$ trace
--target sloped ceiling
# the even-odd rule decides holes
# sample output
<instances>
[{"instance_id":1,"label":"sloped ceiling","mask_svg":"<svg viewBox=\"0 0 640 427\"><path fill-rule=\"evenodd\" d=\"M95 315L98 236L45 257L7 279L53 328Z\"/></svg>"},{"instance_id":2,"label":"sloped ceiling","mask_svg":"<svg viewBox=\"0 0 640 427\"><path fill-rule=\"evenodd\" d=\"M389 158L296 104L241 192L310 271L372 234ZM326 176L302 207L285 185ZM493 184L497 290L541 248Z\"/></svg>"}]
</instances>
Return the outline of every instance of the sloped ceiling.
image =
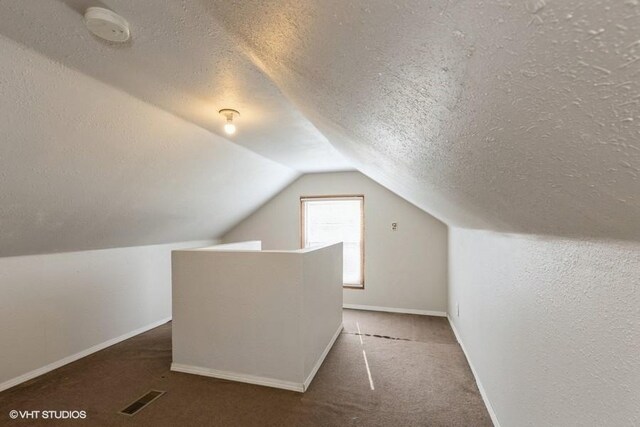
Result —
<instances>
[{"instance_id":1,"label":"sloped ceiling","mask_svg":"<svg viewBox=\"0 0 640 427\"><path fill-rule=\"evenodd\" d=\"M233 40L198 1L175 1L83 0L1 0L0 5L0 33L57 61L122 90L132 95L300 172L346 170L353 169L327 140L280 92L278 88L237 49ZM124 45L110 44L91 35L83 23L83 12L90 6L102 6L112 9L127 19L131 27L132 39ZM222 132L223 119L217 114L221 108L233 108L240 111L237 134L230 138Z\"/></svg>"},{"instance_id":2,"label":"sloped ceiling","mask_svg":"<svg viewBox=\"0 0 640 427\"><path fill-rule=\"evenodd\" d=\"M298 175L294 171L129 95L56 63L0 36L0 256L58 252L192 240L216 237L247 215L292 181Z\"/></svg>"},{"instance_id":3,"label":"sloped ceiling","mask_svg":"<svg viewBox=\"0 0 640 427\"><path fill-rule=\"evenodd\" d=\"M388 2L321 0L196 0L144 2L121 0L4 0L0 2L0 27L1 41L0 166L0 256L184 240L219 234L301 173L355 168L451 225L530 234L640 240L640 1L534 0L407 0ZM122 47L104 43L90 36L82 24L82 12L91 5L104 5L125 16L132 25L133 40ZM231 141L222 137L217 109L235 107L242 113L237 136Z\"/></svg>"},{"instance_id":4,"label":"sloped ceiling","mask_svg":"<svg viewBox=\"0 0 640 427\"><path fill-rule=\"evenodd\" d=\"M364 173L452 225L531 234L640 240L640 2L636 0L517 0L411 0L380 2L364 0L204 1L212 18L221 21L258 65L329 139Z\"/></svg>"}]
</instances>

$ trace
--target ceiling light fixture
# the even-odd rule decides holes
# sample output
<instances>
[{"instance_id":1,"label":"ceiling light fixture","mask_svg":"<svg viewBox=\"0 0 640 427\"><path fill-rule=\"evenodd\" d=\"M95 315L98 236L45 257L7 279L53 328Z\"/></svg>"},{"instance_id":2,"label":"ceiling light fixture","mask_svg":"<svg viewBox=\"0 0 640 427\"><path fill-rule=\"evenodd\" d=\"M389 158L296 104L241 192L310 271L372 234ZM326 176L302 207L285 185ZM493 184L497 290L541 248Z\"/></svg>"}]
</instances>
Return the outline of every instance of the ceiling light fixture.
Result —
<instances>
[{"instance_id":1,"label":"ceiling light fixture","mask_svg":"<svg viewBox=\"0 0 640 427\"><path fill-rule=\"evenodd\" d=\"M85 24L91 33L102 39L112 42L117 42L121 43L129 40L130 36L129 24L123 17L108 9L100 7L89 7L84 14Z\"/></svg>"},{"instance_id":2,"label":"ceiling light fixture","mask_svg":"<svg viewBox=\"0 0 640 427\"><path fill-rule=\"evenodd\" d=\"M229 135L233 135L236 131L236 127L233 122L234 116L240 116L240 114L237 110L229 109L222 109L218 113L226 118L226 123L224 126L224 131Z\"/></svg>"}]
</instances>

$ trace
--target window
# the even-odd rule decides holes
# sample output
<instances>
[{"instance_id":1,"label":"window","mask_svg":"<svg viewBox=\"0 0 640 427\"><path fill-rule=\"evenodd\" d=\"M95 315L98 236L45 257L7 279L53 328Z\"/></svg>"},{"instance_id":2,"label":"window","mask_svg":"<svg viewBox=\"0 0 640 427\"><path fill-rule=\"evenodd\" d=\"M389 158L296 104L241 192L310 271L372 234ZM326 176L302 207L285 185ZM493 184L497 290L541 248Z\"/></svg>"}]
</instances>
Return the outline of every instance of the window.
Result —
<instances>
[{"instance_id":1,"label":"window","mask_svg":"<svg viewBox=\"0 0 640 427\"><path fill-rule=\"evenodd\" d=\"M343 282L345 287L364 288L364 196L318 196L316 197L301 197L301 247L306 248L323 244L338 242L343 242Z\"/></svg>"}]
</instances>

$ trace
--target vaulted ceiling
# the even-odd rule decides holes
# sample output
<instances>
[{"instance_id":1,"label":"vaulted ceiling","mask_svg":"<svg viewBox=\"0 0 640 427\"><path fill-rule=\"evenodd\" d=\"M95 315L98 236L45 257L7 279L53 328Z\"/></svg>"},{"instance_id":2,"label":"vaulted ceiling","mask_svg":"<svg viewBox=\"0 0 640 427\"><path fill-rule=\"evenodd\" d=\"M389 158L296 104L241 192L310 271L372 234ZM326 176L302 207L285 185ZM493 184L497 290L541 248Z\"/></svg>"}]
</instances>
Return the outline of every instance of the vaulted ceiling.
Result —
<instances>
[{"instance_id":1,"label":"vaulted ceiling","mask_svg":"<svg viewBox=\"0 0 640 427\"><path fill-rule=\"evenodd\" d=\"M129 95L48 60L17 44L0 37L0 94L0 237L0 256L82 250L212 238L222 233L291 182L297 175L294 171Z\"/></svg>"},{"instance_id":2,"label":"vaulted ceiling","mask_svg":"<svg viewBox=\"0 0 640 427\"><path fill-rule=\"evenodd\" d=\"M222 108L234 108L241 112L239 133L233 137L233 142L246 147L264 156L302 172L342 170L351 168L326 139L282 95L277 87L237 49L233 40L197 1L141 1L111 0L106 4L93 0L9 0L0 2L0 32L56 61L110 85L219 135L226 137L221 131L221 120L217 112ZM124 45L110 44L91 35L83 23L83 12L90 6L103 6L116 11L130 22L133 38Z\"/></svg>"},{"instance_id":3,"label":"vaulted ceiling","mask_svg":"<svg viewBox=\"0 0 640 427\"><path fill-rule=\"evenodd\" d=\"M605 1L407 0L388 2L321 0L199 0L135 2L120 0L5 0L0 3L0 168L0 256L197 239L217 236L304 172L345 170L354 167L450 225L541 235L640 240L640 1ZM89 35L81 20L84 9L99 4L122 14L131 24L132 40L124 45L109 44ZM222 133L218 109L227 107L240 109L239 132L232 139Z\"/></svg>"},{"instance_id":4,"label":"vaulted ceiling","mask_svg":"<svg viewBox=\"0 0 640 427\"><path fill-rule=\"evenodd\" d=\"M449 224L508 232L640 240L640 2L636 0L456 0L372 2L365 0L288 0L279 2L207 0L211 15L237 36L247 53L297 105L319 130L363 172Z\"/></svg>"}]
</instances>

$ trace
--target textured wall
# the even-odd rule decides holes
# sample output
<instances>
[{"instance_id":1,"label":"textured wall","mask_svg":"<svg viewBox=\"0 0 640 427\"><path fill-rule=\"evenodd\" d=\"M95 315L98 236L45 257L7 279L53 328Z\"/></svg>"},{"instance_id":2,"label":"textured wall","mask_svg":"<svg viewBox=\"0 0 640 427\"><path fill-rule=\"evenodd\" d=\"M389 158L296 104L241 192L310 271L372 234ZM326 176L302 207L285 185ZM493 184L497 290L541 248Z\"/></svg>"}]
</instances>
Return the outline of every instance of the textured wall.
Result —
<instances>
[{"instance_id":1,"label":"textured wall","mask_svg":"<svg viewBox=\"0 0 640 427\"><path fill-rule=\"evenodd\" d=\"M293 171L122 92L49 60L11 41L0 36L0 199L0 256L58 252L193 240L215 237L252 211L296 177Z\"/></svg>"},{"instance_id":2,"label":"textured wall","mask_svg":"<svg viewBox=\"0 0 640 427\"><path fill-rule=\"evenodd\" d=\"M300 246L300 196L352 194L364 194L365 200L365 290L344 289L344 303L392 308L445 312L447 301L446 287L447 279L447 227L441 222L417 208L358 172L342 172L340 173L312 174L304 175L249 217L223 236L223 241L262 240L264 249L294 249ZM390 227L393 222L398 223L398 230L394 232Z\"/></svg>"},{"instance_id":3,"label":"textured wall","mask_svg":"<svg viewBox=\"0 0 640 427\"><path fill-rule=\"evenodd\" d=\"M280 2L210 0L211 16L219 20L246 45L247 52L330 140L348 157L359 170L447 223L459 226L545 235L580 236L640 240L640 102L640 42L640 3L635 0L506 1L502 0L408 0L388 2L325 0L291 0Z\"/></svg>"},{"instance_id":4,"label":"textured wall","mask_svg":"<svg viewBox=\"0 0 640 427\"><path fill-rule=\"evenodd\" d=\"M640 423L640 244L596 242L538 238L455 229L450 230L450 273L449 312L502 427L521 426L634 426ZM455 316L458 303L461 315Z\"/></svg>"}]
</instances>

